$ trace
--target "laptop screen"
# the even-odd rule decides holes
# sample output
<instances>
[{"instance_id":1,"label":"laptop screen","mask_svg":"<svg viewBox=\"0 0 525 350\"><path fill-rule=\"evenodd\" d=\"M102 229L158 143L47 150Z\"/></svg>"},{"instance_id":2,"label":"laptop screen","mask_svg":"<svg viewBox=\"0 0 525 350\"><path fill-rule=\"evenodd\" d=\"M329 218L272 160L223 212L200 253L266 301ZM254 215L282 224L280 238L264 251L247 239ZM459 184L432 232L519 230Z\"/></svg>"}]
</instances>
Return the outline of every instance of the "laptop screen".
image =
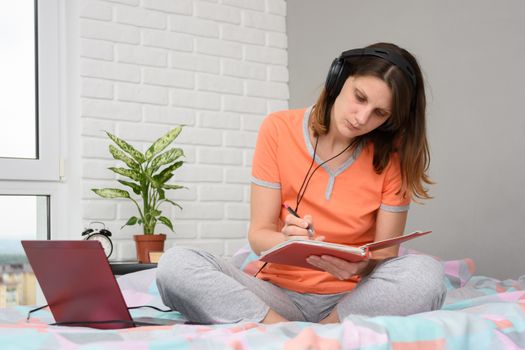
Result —
<instances>
[{"instance_id":1,"label":"laptop screen","mask_svg":"<svg viewBox=\"0 0 525 350\"><path fill-rule=\"evenodd\" d=\"M131 317L119 287L112 272L102 247L98 241L22 241L22 245L56 322L61 323L68 322L109 321L120 320L132 322ZM99 324L74 324L101 329L114 329L131 327L131 323L117 322Z\"/></svg>"}]
</instances>

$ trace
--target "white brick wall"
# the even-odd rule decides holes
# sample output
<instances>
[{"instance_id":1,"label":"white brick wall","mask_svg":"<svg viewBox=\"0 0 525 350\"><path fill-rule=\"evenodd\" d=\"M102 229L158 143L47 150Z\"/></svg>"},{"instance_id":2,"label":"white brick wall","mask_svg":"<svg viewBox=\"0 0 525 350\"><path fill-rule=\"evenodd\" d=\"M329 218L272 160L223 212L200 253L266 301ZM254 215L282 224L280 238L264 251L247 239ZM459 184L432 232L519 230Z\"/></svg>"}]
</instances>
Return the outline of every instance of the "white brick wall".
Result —
<instances>
[{"instance_id":1,"label":"white brick wall","mask_svg":"<svg viewBox=\"0 0 525 350\"><path fill-rule=\"evenodd\" d=\"M265 115L275 110L288 108L287 36L285 30L286 4L284 0L224 0L220 1L170 0L83 0L80 9L81 136L82 140L82 219L86 225L93 220L103 220L114 234L116 246L115 259L132 259L135 253L131 235L141 232L139 226L120 228L136 210L131 202L122 200L111 201L99 198L89 190L94 187L119 186L114 175L106 168L117 164L107 152L108 141L103 130L114 133L141 149L177 124L187 125L175 143L186 152L186 164L175 173L174 182L185 185L188 189L171 192L170 197L185 209L166 207L164 213L174 221L176 235L159 225L158 230L168 234L167 247L178 244L203 248L216 254L231 255L244 244L249 221L249 182L251 162L258 128Z\"/></svg>"}]
</instances>

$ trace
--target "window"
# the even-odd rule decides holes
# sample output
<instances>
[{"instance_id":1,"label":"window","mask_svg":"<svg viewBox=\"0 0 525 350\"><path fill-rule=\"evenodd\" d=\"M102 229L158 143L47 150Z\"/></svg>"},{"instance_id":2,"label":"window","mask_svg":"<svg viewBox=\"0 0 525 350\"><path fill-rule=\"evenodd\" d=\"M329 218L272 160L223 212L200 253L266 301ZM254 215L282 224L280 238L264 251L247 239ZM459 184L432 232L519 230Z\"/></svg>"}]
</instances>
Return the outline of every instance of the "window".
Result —
<instances>
[{"instance_id":1,"label":"window","mask_svg":"<svg viewBox=\"0 0 525 350\"><path fill-rule=\"evenodd\" d=\"M53 222L53 232L65 232L64 227L59 227L65 220L58 214L60 210L50 210L60 208L62 213L66 210L64 202L65 195L59 184L60 108L60 85L63 68L60 52L65 33L59 32L59 27L65 25L61 15L64 9L62 0L19 0L3 4L0 17L0 90L0 166L0 307L21 304L42 304L42 295L25 257L20 240L25 239L49 239Z\"/></svg>"},{"instance_id":2,"label":"window","mask_svg":"<svg viewBox=\"0 0 525 350\"><path fill-rule=\"evenodd\" d=\"M59 81L58 22L58 7L57 0L19 0L11 3L0 12L0 77L0 91L2 98L0 102L0 161L0 180L59 180L59 120L58 85Z\"/></svg>"},{"instance_id":3,"label":"window","mask_svg":"<svg viewBox=\"0 0 525 350\"><path fill-rule=\"evenodd\" d=\"M0 84L0 96L10 97L4 99L0 105L0 118L2 118L2 125L7 127L0 128L0 155L5 158L21 158L38 159L37 140L37 125L36 76L35 17L34 3L30 1L19 1L13 3L9 11L0 11L0 32L4 33L0 42L0 74L3 78Z\"/></svg>"},{"instance_id":4,"label":"window","mask_svg":"<svg viewBox=\"0 0 525 350\"><path fill-rule=\"evenodd\" d=\"M49 207L50 197L42 195L0 195L0 246L0 307L5 307L17 305L35 305L37 296L37 282L28 262L20 242L23 239L49 239Z\"/></svg>"}]
</instances>

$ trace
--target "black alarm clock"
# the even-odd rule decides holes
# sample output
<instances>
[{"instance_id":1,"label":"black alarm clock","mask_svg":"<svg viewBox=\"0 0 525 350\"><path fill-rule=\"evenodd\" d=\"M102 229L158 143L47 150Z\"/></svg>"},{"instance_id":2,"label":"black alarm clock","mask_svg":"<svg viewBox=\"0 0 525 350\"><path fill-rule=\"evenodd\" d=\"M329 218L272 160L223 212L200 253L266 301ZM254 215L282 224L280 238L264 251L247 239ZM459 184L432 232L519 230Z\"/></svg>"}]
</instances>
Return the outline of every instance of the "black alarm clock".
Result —
<instances>
[{"instance_id":1,"label":"black alarm clock","mask_svg":"<svg viewBox=\"0 0 525 350\"><path fill-rule=\"evenodd\" d=\"M110 231L106 229L104 223L95 221L90 223L86 229L82 232L82 236L86 236L83 238L86 240L96 240L100 242L104 250L105 254L107 258L112 254L113 248L113 244L110 238L111 234L112 235Z\"/></svg>"}]
</instances>

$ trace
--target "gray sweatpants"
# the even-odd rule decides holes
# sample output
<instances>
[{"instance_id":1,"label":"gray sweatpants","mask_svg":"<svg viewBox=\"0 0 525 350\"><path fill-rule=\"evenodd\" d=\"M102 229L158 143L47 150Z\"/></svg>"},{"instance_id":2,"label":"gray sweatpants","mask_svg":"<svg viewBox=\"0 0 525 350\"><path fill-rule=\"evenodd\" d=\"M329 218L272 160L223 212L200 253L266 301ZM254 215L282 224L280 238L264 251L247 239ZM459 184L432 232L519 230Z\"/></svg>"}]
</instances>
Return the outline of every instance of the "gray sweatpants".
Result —
<instances>
[{"instance_id":1,"label":"gray sweatpants","mask_svg":"<svg viewBox=\"0 0 525 350\"><path fill-rule=\"evenodd\" d=\"M270 308L290 321L301 321L318 322L326 317L336 307L340 320L355 314L371 316L386 315L406 315L439 309L443 304L446 294L446 289L443 283L443 270L441 264L433 258L423 255L406 255L388 259L377 266L371 274L362 279L353 291L335 294L318 294L300 293L288 290L246 274L230 262L201 250L178 247L173 247L164 253L159 262L157 272L157 284L164 304L173 309L179 311L191 321L205 324L218 323L258 322L263 320Z\"/></svg>"}]
</instances>

